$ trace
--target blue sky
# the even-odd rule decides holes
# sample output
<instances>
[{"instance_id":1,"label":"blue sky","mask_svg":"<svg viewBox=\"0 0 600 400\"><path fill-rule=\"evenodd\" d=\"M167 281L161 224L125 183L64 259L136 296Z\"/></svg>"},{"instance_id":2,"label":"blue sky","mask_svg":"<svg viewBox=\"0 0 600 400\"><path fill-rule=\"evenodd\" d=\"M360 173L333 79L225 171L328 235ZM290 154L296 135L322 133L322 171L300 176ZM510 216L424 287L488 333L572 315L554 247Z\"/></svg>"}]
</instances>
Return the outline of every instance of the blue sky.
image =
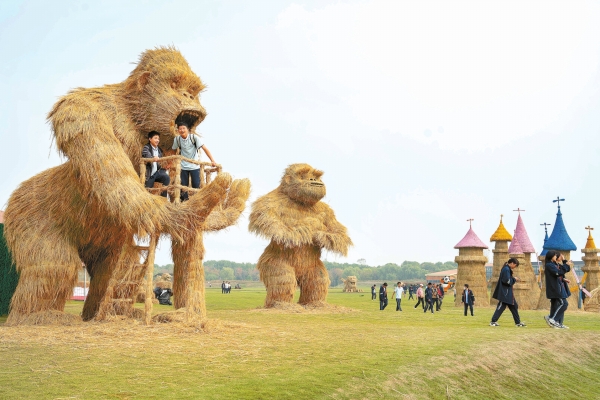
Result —
<instances>
[{"instance_id":1,"label":"blue sky","mask_svg":"<svg viewBox=\"0 0 600 400\"><path fill-rule=\"evenodd\" d=\"M0 204L5 204L13 190L24 180L60 162L45 117L54 102L72 88L97 86L124 81L141 51L161 45L176 45L209 88L200 97L209 114L198 130L218 162L235 177L248 177L254 185L251 200L275 188L286 165L304 161L324 171L328 202L355 242L347 259L328 254L326 259L352 262L364 257L370 265L407 261L450 261L458 252L452 248L468 230L467 218L474 218L473 229L486 244L503 213L508 231L515 229L517 206L526 210L522 216L531 239L539 252L543 238L542 222L554 223L556 208L552 201L557 195L567 199L562 208L566 226L577 247L585 245L586 225L599 227L600 73L600 4L593 2L404 2L392 1L312 2L102 1L7 1L0 2L0 133L5 149L1 163L6 176L0 191ZM206 258L255 262L268 242L248 234L246 216L234 228L206 236ZM169 263L169 244L162 241L157 263Z\"/></svg>"}]
</instances>

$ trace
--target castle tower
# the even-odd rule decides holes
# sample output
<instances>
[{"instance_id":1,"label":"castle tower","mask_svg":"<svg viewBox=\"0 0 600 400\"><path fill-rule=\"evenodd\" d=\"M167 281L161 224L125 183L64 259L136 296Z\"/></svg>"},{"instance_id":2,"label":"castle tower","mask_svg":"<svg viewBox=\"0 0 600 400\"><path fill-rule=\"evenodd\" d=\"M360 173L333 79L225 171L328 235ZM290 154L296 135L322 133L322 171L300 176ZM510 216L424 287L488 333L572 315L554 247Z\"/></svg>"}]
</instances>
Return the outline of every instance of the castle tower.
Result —
<instances>
[{"instance_id":1,"label":"castle tower","mask_svg":"<svg viewBox=\"0 0 600 400\"><path fill-rule=\"evenodd\" d=\"M519 266L513 271L514 275L520 278L522 280L513 285L513 292L515 299L519 305L519 309L529 310L537 306L537 296L534 300L531 295L531 281L527 279L527 275L525 272L527 269L527 264L525 258L526 257L522 247L519 241L516 231L508 251L510 258L514 258L519 262Z\"/></svg>"},{"instance_id":2,"label":"castle tower","mask_svg":"<svg viewBox=\"0 0 600 400\"><path fill-rule=\"evenodd\" d=\"M577 249L567 232L564 224L560 207L560 202L565 200L558 198L552 201L558 203L558 210L556 219L553 230L549 238L545 241L544 248L545 251L552 250L559 251L563 256L565 260L570 260L570 252ZM545 286L541 289L537 309L549 309L550 303L546 296ZM577 281L573 268L565 277L571 281L570 288L573 294L578 292Z\"/></svg>"},{"instance_id":3,"label":"castle tower","mask_svg":"<svg viewBox=\"0 0 600 400\"><path fill-rule=\"evenodd\" d=\"M600 287L600 267L598 253L600 251L595 244L591 232L592 228L588 226L586 228L589 232L588 238L584 249L580 250L585 254L582 258L585 264L582 268L582 271L587 274L585 285L587 290L590 292L599 287Z\"/></svg>"},{"instance_id":4,"label":"castle tower","mask_svg":"<svg viewBox=\"0 0 600 400\"><path fill-rule=\"evenodd\" d=\"M531 256L535 251L526 231L520 212L525 210L518 209L514 210L519 213L513 241L517 240L523 253L523 262L518 266L517 276L523 281L518 283L522 294L520 299L518 299L519 307L524 310L537 308L538 301L540 294L540 290L537 284L535 275L531 261Z\"/></svg>"},{"instance_id":5,"label":"castle tower","mask_svg":"<svg viewBox=\"0 0 600 400\"><path fill-rule=\"evenodd\" d=\"M504 264L508 259L508 242L512 241L512 237L504 226L502 221L503 215L501 214L500 224L490 239L491 242L495 242L495 247L493 250L493 261L492 276L489 283L492 290L493 291L498 280L501 269Z\"/></svg>"},{"instance_id":6,"label":"castle tower","mask_svg":"<svg viewBox=\"0 0 600 400\"><path fill-rule=\"evenodd\" d=\"M469 219L470 224L470 228L465 236L454 248L459 250L459 255L455 257L455 262L458 263L456 285L458 293L465 283L469 284L469 288L473 291L478 306L489 306L489 301L485 268L487 260L482 251L488 248L478 237L472 229L471 222L474 219ZM461 298L457 295L455 302L456 307L461 305Z\"/></svg>"},{"instance_id":7,"label":"castle tower","mask_svg":"<svg viewBox=\"0 0 600 400\"><path fill-rule=\"evenodd\" d=\"M543 248L538 258L538 263L539 267L538 272L539 276L538 280L540 289L540 295L536 309L542 310L543 309L549 309L549 304L548 300L545 295L545 277L544 273L545 257L548 250L545 249L545 245L548 239L548 234L547 227L552 225L545 222L539 225L544 226L545 230L545 235Z\"/></svg>"}]
</instances>

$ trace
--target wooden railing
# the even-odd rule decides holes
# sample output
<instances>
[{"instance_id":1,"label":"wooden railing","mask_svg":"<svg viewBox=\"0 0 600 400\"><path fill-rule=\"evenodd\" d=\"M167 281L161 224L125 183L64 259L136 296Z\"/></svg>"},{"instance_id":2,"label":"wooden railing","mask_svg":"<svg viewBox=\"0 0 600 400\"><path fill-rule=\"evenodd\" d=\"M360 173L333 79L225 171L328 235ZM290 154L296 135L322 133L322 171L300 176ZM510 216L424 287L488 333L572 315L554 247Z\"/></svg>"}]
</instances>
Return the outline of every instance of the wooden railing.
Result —
<instances>
[{"instance_id":1,"label":"wooden railing","mask_svg":"<svg viewBox=\"0 0 600 400\"><path fill-rule=\"evenodd\" d=\"M172 201L176 203L180 203L180 197L181 191L187 191L191 195L201 190L205 186L209 184L213 179L212 175L216 173L217 176L221 171L222 167L219 163L214 166L210 162L206 162L190 159L180 155L172 155L159 158L158 164L166 162L172 165L174 164L175 172L170 185L166 186L151 188L146 188L150 193L157 194L167 191L171 196ZM181 185L181 161L186 161L200 166L200 188L197 189ZM154 158L140 158L140 182L145 185L146 177L146 164L150 162L154 162ZM170 168L164 168L168 170Z\"/></svg>"}]
</instances>

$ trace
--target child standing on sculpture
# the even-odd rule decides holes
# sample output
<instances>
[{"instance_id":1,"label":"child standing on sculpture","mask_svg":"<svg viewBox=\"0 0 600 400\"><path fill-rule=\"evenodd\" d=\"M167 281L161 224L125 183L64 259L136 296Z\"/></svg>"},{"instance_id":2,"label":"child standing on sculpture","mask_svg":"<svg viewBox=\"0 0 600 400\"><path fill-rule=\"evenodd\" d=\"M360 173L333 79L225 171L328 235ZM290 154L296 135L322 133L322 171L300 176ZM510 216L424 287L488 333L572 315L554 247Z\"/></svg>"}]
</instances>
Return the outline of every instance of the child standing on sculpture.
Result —
<instances>
[{"instance_id":1,"label":"child standing on sculpture","mask_svg":"<svg viewBox=\"0 0 600 400\"><path fill-rule=\"evenodd\" d=\"M211 161L213 168L216 164L211 153L201 140L200 136L194 134L190 134L190 123L183 121L179 121L177 130L180 135L174 139L172 148L173 150L180 149L180 154L188 159L199 160L198 152L202 148ZM183 160L181 162L181 185L187 187L191 177L192 188L198 189L200 186L200 165ZM188 191L181 191L181 200L184 201L188 199Z\"/></svg>"},{"instance_id":2,"label":"child standing on sculpture","mask_svg":"<svg viewBox=\"0 0 600 400\"><path fill-rule=\"evenodd\" d=\"M267 291L265 307L273 307L279 302L288 303L292 302L296 286L300 287L299 305L324 305L330 282L327 271L320 258L322 248L345 256L352 241L348 236L346 228L338 222L332 209L326 204L320 201L326 194L325 186L321 179L323 172L315 169L307 164L292 164L285 171L279 186L274 190L253 202L248 230L271 240L257 263L261 281L265 284Z\"/></svg>"}]
</instances>

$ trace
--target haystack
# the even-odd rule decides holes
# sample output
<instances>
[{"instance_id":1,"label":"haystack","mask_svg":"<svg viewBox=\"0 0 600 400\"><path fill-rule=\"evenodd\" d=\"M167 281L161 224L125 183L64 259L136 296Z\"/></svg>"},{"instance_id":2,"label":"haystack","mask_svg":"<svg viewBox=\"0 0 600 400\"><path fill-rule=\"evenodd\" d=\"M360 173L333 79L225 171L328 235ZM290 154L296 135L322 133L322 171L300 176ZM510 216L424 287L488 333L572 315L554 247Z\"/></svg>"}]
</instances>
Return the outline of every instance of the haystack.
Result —
<instances>
[{"instance_id":1,"label":"haystack","mask_svg":"<svg viewBox=\"0 0 600 400\"><path fill-rule=\"evenodd\" d=\"M134 245L134 236L155 238L166 233L174 239L174 251L183 251L177 258L179 277L175 275L175 282L191 278L192 291L181 290L176 300L204 316L203 291L196 290L204 281L201 267L203 252L189 252L184 243L197 242L203 231L217 231L235 223L245 205L250 186L247 180L233 182L228 174L222 173L183 204L172 203L147 191L136 172L148 131L159 131L162 148L170 148L176 135L175 119L185 117L191 125L192 134L207 114L199 100L199 94L205 87L178 50L168 47L145 51L134 71L121 83L91 89L79 88L60 98L48 116L59 152L68 159L64 164L43 172L24 182L10 197L5 215L6 240L21 276L12 301L8 324L18 324L32 313L62 311L77 279L77 273L83 261L91 277L90 289L82 315L84 320L105 319L117 313L132 313L134 298L145 274L152 272L150 267L139 267L142 250Z\"/></svg>"},{"instance_id":2,"label":"haystack","mask_svg":"<svg viewBox=\"0 0 600 400\"><path fill-rule=\"evenodd\" d=\"M330 282L328 273L320 258L322 248L345 256L349 247L352 243L344 226L338 222L332 209L326 203L319 201L325 196L326 190L321 178L323 172L315 169L307 164L291 164L285 171L279 186L271 192L259 198L253 203L248 230L271 241L261 256L257 264L261 280L268 289L264 307L271 307L278 302L291 303L297 284L301 290L299 303L303 305L313 304L317 305L325 303Z\"/></svg>"},{"instance_id":3,"label":"haystack","mask_svg":"<svg viewBox=\"0 0 600 400\"><path fill-rule=\"evenodd\" d=\"M358 281L356 276L348 276L346 279L342 278L342 280L344 284L343 292L351 293L362 292L362 290L357 287L357 281Z\"/></svg>"},{"instance_id":4,"label":"haystack","mask_svg":"<svg viewBox=\"0 0 600 400\"><path fill-rule=\"evenodd\" d=\"M535 284L535 277L531 278L527 272L528 268L525 259L525 255L516 232L509 248L509 257L514 258L519 262L519 266L514 271L515 276L519 277L520 281L515 283L513 286L513 293L519 307L519 309L528 310L535 309L537 305L538 296L532 296L532 285Z\"/></svg>"},{"instance_id":5,"label":"haystack","mask_svg":"<svg viewBox=\"0 0 600 400\"><path fill-rule=\"evenodd\" d=\"M514 288L516 298L520 309L527 310L536 309L539 300L540 290L531 261L531 256L535 250L529 238L520 214L522 210L518 209L519 213L513 241L517 241L523 255L518 268L516 272L521 281L516 284ZM511 252L509 248L509 253Z\"/></svg>"},{"instance_id":6,"label":"haystack","mask_svg":"<svg viewBox=\"0 0 600 400\"><path fill-rule=\"evenodd\" d=\"M490 302L487 289L487 283L485 267L487 260L482 251L488 248L477 236L471 227L465 236L454 248L459 250L459 255L455 257L455 262L458 263L457 272L456 287L462 288L464 284L469 284L469 288L472 290L477 302L478 306L489 306ZM455 302L455 306L462 306L460 296L456 296Z\"/></svg>"},{"instance_id":7,"label":"haystack","mask_svg":"<svg viewBox=\"0 0 600 400\"><path fill-rule=\"evenodd\" d=\"M490 239L491 242L495 242L495 247L493 250L493 259L492 276L489 282L489 286L493 291L499 279L500 272L504 264L508 258L508 242L512 241L512 237L504 226L502 221L503 215L501 215L500 224Z\"/></svg>"},{"instance_id":8,"label":"haystack","mask_svg":"<svg viewBox=\"0 0 600 400\"><path fill-rule=\"evenodd\" d=\"M587 290L591 292L600 286L600 267L598 253L600 250L596 246L591 233L592 228L588 226L587 228L589 232L585 247L581 250L585 255L581 257L585 265L581 268L585 275L585 285ZM586 306L587 304L587 298L586 300Z\"/></svg>"},{"instance_id":9,"label":"haystack","mask_svg":"<svg viewBox=\"0 0 600 400\"><path fill-rule=\"evenodd\" d=\"M585 302L585 311L590 312L596 312L596 313L600 312L600 287L596 288L590 292L591 297L587 298Z\"/></svg>"}]
</instances>

